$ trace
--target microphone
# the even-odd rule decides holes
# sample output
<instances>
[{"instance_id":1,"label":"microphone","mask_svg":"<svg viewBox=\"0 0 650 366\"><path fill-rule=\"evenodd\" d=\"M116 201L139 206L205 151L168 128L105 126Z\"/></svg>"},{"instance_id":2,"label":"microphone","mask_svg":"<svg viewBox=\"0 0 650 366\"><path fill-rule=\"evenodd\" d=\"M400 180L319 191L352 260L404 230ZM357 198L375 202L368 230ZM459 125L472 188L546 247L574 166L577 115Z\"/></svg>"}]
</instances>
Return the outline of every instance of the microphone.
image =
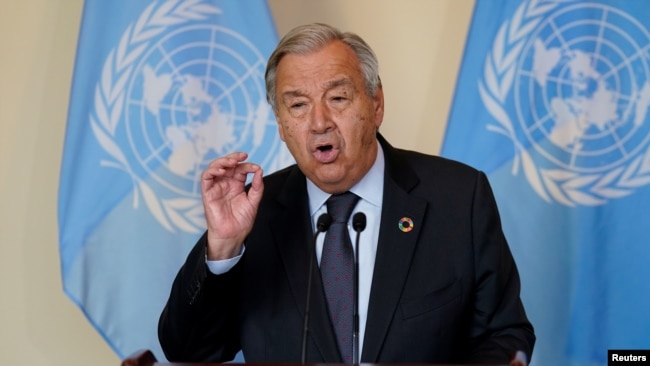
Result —
<instances>
[{"instance_id":1,"label":"microphone","mask_svg":"<svg viewBox=\"0 0 650 366\"><path fill-rule=\"evenodd\" d=\"M358 261L359 255L359 245L360 235L366 226L366 218L365 214L361 212L357 212L353 217L353 221L352 225L357 234L355 244L355 252L353 274L353 364L358 365L360 356L359 353L359 313L358 309L359 305L359 265Z\"/></svg>"},{"instance_id":2,"label":"microphone","mask_svg":"<svg viewBox=\"0 0 650 366\"><path fill-rule=\"evenodd\" d=\"M324 213L318 217L316 225L316 231L313 237L309 253L310 262L309 263L307 290L305 305L305 312L303 322L303 328L301 352L301 363L305 364L306 359L307 339L309 327L310 304L311 292L312 288L313 266L315 259L315 248L317 239L320 233L327 231L333 220L331 215Z\"/></svg>"}]
</instances>

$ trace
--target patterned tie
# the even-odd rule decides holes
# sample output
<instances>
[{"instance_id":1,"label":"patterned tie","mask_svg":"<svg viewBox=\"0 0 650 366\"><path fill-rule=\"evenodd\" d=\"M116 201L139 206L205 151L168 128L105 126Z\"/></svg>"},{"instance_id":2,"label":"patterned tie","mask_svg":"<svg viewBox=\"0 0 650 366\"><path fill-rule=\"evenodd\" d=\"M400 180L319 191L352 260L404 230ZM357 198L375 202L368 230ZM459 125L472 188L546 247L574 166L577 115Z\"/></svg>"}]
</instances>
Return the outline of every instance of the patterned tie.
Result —
<instances>
[{"instance_id":1,"label":"patterned tie","mask_svg":"<svg viewBox=\"0 0 650 366\"><path fill-rule=\"evenodd\" d=\"M340 352L344 362L352 363L353 302L353 277L354 255L347 224L352 211L360 197L350 192L346 192L341 194L333 195L327 200L327 211L333 217L333 222L326 233L321 260L320 269L332 324L334 328Z\"/></svg>"}]
</instances>

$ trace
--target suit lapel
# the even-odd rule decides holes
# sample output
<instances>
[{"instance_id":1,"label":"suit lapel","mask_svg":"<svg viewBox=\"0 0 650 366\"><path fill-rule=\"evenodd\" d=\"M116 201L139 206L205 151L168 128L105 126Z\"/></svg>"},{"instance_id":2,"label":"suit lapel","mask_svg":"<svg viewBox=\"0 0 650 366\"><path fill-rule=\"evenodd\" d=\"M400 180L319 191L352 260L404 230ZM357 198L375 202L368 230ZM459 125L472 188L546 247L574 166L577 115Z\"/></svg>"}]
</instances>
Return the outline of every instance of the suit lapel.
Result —
<instances>
[{"instance_id":1,"label":"suit lapel","mask_svg":"<svg viewBox=\"0 0 650 366\"><path fill-rule=\"evenodd\" d=\"M339 360L340 357L332 327L330 323L319 270L315 260L312 245L313 237L305 177L296 166L289 175L287 180L278 195L277 200L279 205L278 214L273 221L273 240L277 246L287 274L287 278L300 313L301 319L304 318L309 266L309 261L314 260L310 310L309 337L314 343L308 343L308 354L313 354L318 350L323 360ZM312 344L316 344L316 350L309 348Z\"/></svg>"},{"instance_id":2,"label":"suit lapel","mask_svg":"<svg viewBox=\"0 0 650 366\"><path fill-rule=\"evenodd\" d=\"M382 345L399 302L403 287L409 272L410 263L417 243L426 209L427 204L408 193L417 185L419 181L415 173L399 155L382 137L378 136L383 148L386 159L383 200L379 238L369 303L368 314L365 332L362 359L366 362L377 362ZM409 231L400 229L400 221L404 218L412 220L413 228Z\"/></svg>"}]
</instances>

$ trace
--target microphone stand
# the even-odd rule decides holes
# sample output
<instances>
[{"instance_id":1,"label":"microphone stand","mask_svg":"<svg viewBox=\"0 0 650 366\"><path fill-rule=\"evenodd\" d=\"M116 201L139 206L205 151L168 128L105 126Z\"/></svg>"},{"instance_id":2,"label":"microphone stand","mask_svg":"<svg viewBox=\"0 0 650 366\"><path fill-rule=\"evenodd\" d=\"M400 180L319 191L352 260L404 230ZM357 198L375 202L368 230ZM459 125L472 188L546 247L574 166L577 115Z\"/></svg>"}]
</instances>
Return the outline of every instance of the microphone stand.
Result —
<instances>
[{"instance_id":1,"label":"microphone stand","mask_svg":"<svg viewBox=\"0 0 650 366\"><path fill-rule=\"evenodd\" d=\"M357 212L353 217L353 228L356 232L354 264L353 271L353 351L353 364L358 366L360 357L359 352L360 348L359 341L359 313L358 309L359 305L359 265L358 261L359 255L359 249L360 233L366 228L366 218L365 214L361 212Z\"/></svg>"},{"instance_id":2,"label":"microphone stand","mask_svg":"<svg viewBox=\"0 0 650 366\"><path fill-rule=\"evenodd\" d=\"M313 271L313 264L316 259L315 256L315 252L316 240L320 233L327 231L333 220L329 214L323 213L317 220L316 229L309 252L309 266L307 284L307 291L305 305L305 312L303 322L303 329L301 351L301 363L305 365L306 359L307 339L309 328L310 302L312 286Z\"/></svg>"}]
</instances>

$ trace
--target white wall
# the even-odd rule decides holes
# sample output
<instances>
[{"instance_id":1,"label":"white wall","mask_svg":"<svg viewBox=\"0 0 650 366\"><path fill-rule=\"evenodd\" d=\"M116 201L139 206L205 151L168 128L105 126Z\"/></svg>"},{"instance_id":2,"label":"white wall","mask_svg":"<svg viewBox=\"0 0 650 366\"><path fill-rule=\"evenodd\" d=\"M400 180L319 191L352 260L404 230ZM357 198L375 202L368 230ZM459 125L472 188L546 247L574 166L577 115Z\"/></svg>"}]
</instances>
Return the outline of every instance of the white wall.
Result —
<instances>
[{"instance_id":1,"label":"white wall","mask_svg":"<svg viewBox=\"0 0 650 366\"><path fill-rule=\"evenodd\" d=\"M119 365L120 361L89 324L81 312L63 295L59 269L56 211L57 189L73 64L83 0L38 0L22 1L0 0L0 359L3 363L21 365ZM325 22L358 33L368 41L378 54L386 99L386 114L382 131L394 145L436 154L440 148L474 0L327 0L268 0L281 35L296 25L316 21Z\"/></svg>"}]
</instances>

